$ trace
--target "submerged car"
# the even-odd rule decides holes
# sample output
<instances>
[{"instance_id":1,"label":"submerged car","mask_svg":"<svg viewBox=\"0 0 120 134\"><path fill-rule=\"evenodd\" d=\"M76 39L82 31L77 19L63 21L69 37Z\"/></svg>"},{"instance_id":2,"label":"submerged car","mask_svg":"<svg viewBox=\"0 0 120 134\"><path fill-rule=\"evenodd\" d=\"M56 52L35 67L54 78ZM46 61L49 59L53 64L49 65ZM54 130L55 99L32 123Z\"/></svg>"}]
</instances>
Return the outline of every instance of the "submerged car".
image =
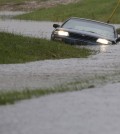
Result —
<instances>
[{"instance_id":1,"label":"submerged car","mask_svg":"<svg viewBox=\"0 0 120 134\"><path fill-rule=\"evenodd\" d=\"M95 45L100 44L109 45L115 44L120 41L120 36L119 38L116 30L114 26L109 24L93 20L81 18L80 18L73 17L68 19L61 25L57 24L53 24L54 29L55 28L51 35L51 40L61 41L65 43L79 45Z\"/></svg>"}]
</instances>

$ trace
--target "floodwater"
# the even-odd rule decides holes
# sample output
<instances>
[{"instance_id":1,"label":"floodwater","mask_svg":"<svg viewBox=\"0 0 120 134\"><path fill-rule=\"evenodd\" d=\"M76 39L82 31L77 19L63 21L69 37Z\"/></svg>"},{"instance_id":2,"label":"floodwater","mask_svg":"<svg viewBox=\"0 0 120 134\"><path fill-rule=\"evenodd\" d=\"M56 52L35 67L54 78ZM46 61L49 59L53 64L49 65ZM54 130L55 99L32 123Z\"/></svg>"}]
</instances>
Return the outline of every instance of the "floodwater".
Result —
<instances>
[{"instance_id":1,"label":"floodwater","mask_svg":"<svg viewBox=\"0 0 120 134\"><path fill-rule=\"evenodd\" d=\"M11 33L20 34L26 36L34 37L45 38L50 39L51 31L52 33L53 28L52 26L54 22L47 22L43 21L39 22L33 21L15 20L7 19L1 19L0 22L0 31L3 31Z\"/></svg>"},{"instance_id":2,"label":"floodwater","mask_svg":"<svg viewBox=\"0 0 120 134\"><path fill-rule=\"evenodd\" d=\"M17 20L9 19L16 15L20 14L24 14L26 12L0 12L0 17L1 15L2 19L0 19L0 31L3 31L11 33L20 34L24 35L25 36L35 37L42 38L50 39L51 33L53 30L53 24L55 23L59 23L57 22L38 21L29 21L21 20Z\"/></svg>"},{"instance_id":3,"label":"floodwater","mask_svg":"<svg viewBox=\"0 0 120 134\"><path fill-rule=\"evenodd\" d=\"M12 89L16 89L20 90L26 88L33 88L31 89L40 88L46 88L53 87L59 85L64 85L70 82L77 81L87 80L94 79L97 75L97 77L102 76L109 76L109 79L112 79L112 81L118 81L119 79L120 65L120 46L119 44L106 48L105 52L97 54L97 55L90 56L89 58L76 58L72 59L52 60L48 60L33 62L22 64L13 64L5 65L7 64L0 65L0 90L4 90L6 89L10 90ZM117 77L118 75L118 78L114 78Z\"/></svg>"},{"instance_id":4,"label":"floodwater","mask_svg":"<svg viewBox=\"0 0 120 134\"><path fill-rule=\"evenodd\" d=\"M56 23L61 24L61 22L57 22L43 21L29 21L21 20L17 20L9 19L16 15L23 14L26 12L0 12L0 17L2 17L2 19L0 19L0 31L5 31L10 33L21 34L25 36L35 37L42 38L50 39L51 33L52 32L54 28L53 29L53 24ZM116 23L115 27L118 28L120 27L120 25L117 25Z\"/></svg>"},{"instance_id":5,"label":"floodwater","mask_svg":"<svg viewBox=\"0 0 120 134\"><path fill-rule=\"evenodd\" d=\"M100 88L91 89L74 92L71 92L62 94L58 94L41 97L37 99L34 99L20 102L13 105L1 106L0 109L0 134L119 134L120 132L120 103L119 105L120 99L120 83L116 83L118 84L110 84L104 87Z\"/></svg>"},{"instance_id":6,"label":"floodwater","mask_svg":"<svg viewBox=\"0 0 120 134\"><path fill-rule=\"evenodd\" d=\"M101 46L97 47L93 47L90 49L94 49L99 51L100 53L96 55L91 56L87 59L78 59L80 58L73 59L53 60L49 60L33 62L22 64L11 64L7 65L3 64L0 65L0 90L11 89L16 89L33 88L31 89L40 88L44 88L53 87L59 85L63 85L69 82L79 80L87 79L90 77L109 75L112 75L116 73L116 71L120 71L120 45L106 46ZM50 35L53 29L52 25L57 22L31 21L18 20L6 19L1 19L0 22L0 31L4 31L17 34L21 34L25 36L39 37L42 38L50 39ZM120 27L120 25L115 25L116 27Z\"/></svg>"},{"instance_id":7,"label":"floodwater","mask_svg":"<svg viewBox=\"0 0 120 134\"><path fill-rule=\"evenodd\" d=\"M20 90L26 88L35 88L52 87L58 85L58 84L63 85L69 82L78 81L95 78L99 76L108 76L108 83L117 82L113 84L109 84L103 87L104 80L101 78L101 83L102 87L96 87L92 89L84 90L76 92L72 92L60 94L51 95L43 97L37 99L33 99L21 102L14 105L0 106L0 134L39 134L37 133L46 134L67 134L65 133L74 134L120 134L120 128L119 126L120 122L120 104L119 106L120 98L120 44L109 46L99 46L100 53L91 56L87 58L64 59L60 60L48 60L33 62L22 64L13 64L5 65L7 64L0 65L0 90L9 90L16 89ZM20 31L22 34L26 33L26 29L31 36L30 30L32 30L30 26L33 26L33 37L40 32L34 31L34 25L39 24L44 27L48 23L48 27L52 28L51 27L52 22L46 22L44 26L44 22L28 22L29 27L24 30L17 30L17 26L24 26L23 20L18 22L13 20L0 20L0 29L4 31L13 32L19 34ZM116 25L116 27L120 27L120 25ZM27 27L27 22L25 22L25 23ZM42 31L41 28L38 30ZM98 84L97 81L93 80ZM49 36L47 34L47 39Z\"/></svg>"}]
</instances>

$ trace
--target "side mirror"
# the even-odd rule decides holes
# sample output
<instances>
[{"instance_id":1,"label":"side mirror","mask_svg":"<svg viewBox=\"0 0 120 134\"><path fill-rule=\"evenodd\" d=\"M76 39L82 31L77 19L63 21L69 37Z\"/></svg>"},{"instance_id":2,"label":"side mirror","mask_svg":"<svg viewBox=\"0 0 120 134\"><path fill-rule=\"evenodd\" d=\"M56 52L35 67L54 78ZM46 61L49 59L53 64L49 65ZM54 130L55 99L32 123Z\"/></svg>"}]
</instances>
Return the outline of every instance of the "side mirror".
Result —
<instances>
[{"instance_id":1,"label":"side mirror","mask_svg":"<svg viewBox=\"0 0 120 134\"><path fill-rule=\"evenodd\" d=\"M116 41L119 42L120 42L120 37L118 37Z\"/></svg>"},{"instance_id":2,"label":"side mirror","mask_svg":"<svg viewBox=\"0 0 120 134\"><path fill-rule=\"evenodd\" d=\"M55 28L60 27L60 25L58 24L53 24L54 29Z\"/></svg>"},{"instance_id":3,"label":"side mirror","mask_svg":"<svg viewBox=\"0 0 120 134\"><path fill-rule=\"evenodd\" d=\"M120 28L117 29L117 34L120 34Z\"/></svg>"}]
</instances>

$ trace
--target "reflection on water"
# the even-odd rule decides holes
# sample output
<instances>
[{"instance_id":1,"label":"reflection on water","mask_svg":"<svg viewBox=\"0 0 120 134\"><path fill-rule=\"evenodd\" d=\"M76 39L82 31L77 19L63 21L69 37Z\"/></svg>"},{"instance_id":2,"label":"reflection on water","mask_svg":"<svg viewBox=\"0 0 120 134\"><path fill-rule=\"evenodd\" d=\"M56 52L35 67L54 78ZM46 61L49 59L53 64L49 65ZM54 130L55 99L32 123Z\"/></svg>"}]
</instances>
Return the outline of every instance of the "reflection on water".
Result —
<instances>
[{"instance_id":1,"label":"reflection on water","mask_svg":"<svg viewBox=\"0 0 120 134\"><path fill-rule=\"evenodd\" d=\"M90 45L85 45L87 46L83 45L85 46L75 46L78 48L87 48L93 50L94 50L98 53L106 53L108 49L111 45L92 45L94 46Z\"/></svg>"},{"instance_id":2,"label":"reflection on water","mask_svg":"<svg viewBox=\"0 0 120 134\"><path fill-rule=\"evenodd\" d=\"M95 50L97 54L98 53L109 53L109 50L112 49L114 49L112 48L116 46L116 45L120 45L120 42L115 45L86 45L87 46L83 45L85 46L80 46L80 45L75 47L80 48L87 48L91 50Z\"/></svg>"},{"instance_id":3,"label":"reflection on water","mask_svg":"<svg viewBox=\"0 0 120 134\"><path fill-rule=\"evenodd\" d=\"M100 52L106 52L108 47L110 46L108 45L100 45Z\"/></svg>"}]
</instances>

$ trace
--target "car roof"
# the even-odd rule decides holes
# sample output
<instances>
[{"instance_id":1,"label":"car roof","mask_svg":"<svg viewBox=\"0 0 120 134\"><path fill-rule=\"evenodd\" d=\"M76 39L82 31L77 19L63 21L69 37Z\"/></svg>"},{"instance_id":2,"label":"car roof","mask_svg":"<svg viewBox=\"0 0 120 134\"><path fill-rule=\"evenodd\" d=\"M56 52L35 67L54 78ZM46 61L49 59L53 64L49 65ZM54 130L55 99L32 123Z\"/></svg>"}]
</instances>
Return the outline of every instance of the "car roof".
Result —
<instances>
[{"instance_id":1,"label":"car roof","mask_svg":"<svg viewBox=\"0 0 120 134\"><path fill-rule=\"evenodd\" d=\"M110 26L114 28L114 29L116 28L112 25L101 21L98 21L90 19L83 18L75 17L69 17L71 18L67 19L67 21L71 19L76 19L81 20L88 21L101 24L108 26ZM65 22L66 22L66 21L65 20Z\"/></svg>"}]
</instances>

